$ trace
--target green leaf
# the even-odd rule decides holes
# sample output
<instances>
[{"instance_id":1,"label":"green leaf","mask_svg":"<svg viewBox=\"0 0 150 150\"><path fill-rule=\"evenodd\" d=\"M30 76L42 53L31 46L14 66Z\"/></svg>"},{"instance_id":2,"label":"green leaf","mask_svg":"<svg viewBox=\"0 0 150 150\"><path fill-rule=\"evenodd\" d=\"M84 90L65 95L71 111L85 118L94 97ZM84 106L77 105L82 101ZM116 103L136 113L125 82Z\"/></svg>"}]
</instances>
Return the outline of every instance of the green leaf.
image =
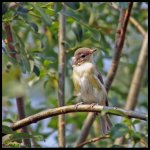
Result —
<instances>
[{"instance_id":1,"label":"green leaf","mask_svg":"<svg viewBox=\"0 0 150 150\"><path fill-rule=\"evenodd\" d=\"M33 72L38 76L40 76L40 69L35 65L34 64Z\"/></svg>"},{"instance_id":2,"label":"green leaf","mask_svg":"<svg viewBox=\"0 0 150 150\"><path fill-rule=\"evenodd\" d=\"M8 122L13 123L13 120L9 119L11 118L7 118L2 121L4 122Z\"/></svg>"},{"instance_id":3,"label":"green leaf","mask_svg":"<svg viewBox=\"0 0 150 150\"><path fill-rule=\"evenodd\" d=\"M132 132L131 138L132 137L135 143L139 142L143 136L142 135L140 132Z\"/></svg>"},{"instance_id":4,"label":"green leaf","mask_svg":"<svg viewBox=\"0 0 150 150\"><path fill-rule=\"evenodd\" d=\"M47 26L51 25L52 21L50 17L50 16L47 15L44 11L44 9L36 5L31 4L36 11L41 15L41 17Z\"/></svg>"},{"instance_id":5,"label":"green leaf","mask_svg":"<svg viewBox=\"0 0 150 150\"><path fill-rule=\"evenodd\" d=\"M57 130L58 122L58 118L57 117L53 117L53 119L52 117L48 124L48 128L49 127L53 129Z\"/></svg>"},{"instance_id":6,"label":"green leaf","mask_svg":"<svg viewBox=\"0 0 150 150\"><path fill-rule=\"evenodd\" d=\"M65 6L66 5L71 8L75 10L79 8L80 7L80 3L78 2L65 2Z\"/></svg>"},{"instance_id":7,"label":"green leaf","mask_svg":"<svg viewBox=\"0 0 150 150\"><path fill-rule=\"evenodd\" d=\"M128 130L129 130L127 126L124 124L115 124L115 127L114 125L110 131L111 138L114 140L119 137L121 137L125 135L127 132L128 134Z\"/></svg>"},{"instance_id":8,"label":"green leaf","mask_svg":"<svg viewBox=\"0 0 150 150\"><path fill-rule=\"evenodd\" d=\"M21 69L23 73L30 72L31 68L29 60L23 56L22 55L19 63L21 67Z\"/></svg>"},{"instance_id":9,"label":"green leaf","mask_svg":"<svg viewBox=\"0 0 150 150\"><path fill-rule=\"evenodd\" d=\"M44 137L41 135L34 135L34 139L37 141L44 141Z\"/></svg>"},{"instance_id":10,"label":"green leaf","mask_svg":"<svg viewBox=\"0 0 150 150\"><path fill-rule=\"evenodd\" d=\"M17 9L16 13L24 18L26 18L27 17L28 9L25 8L21 6L20 5Z\"/></svg>"},{"instance_id":11,"label":"green leaf","mask_svg":"<svg viewBox=\"0 0 150 150\"><path fill-rule=\"evenodd\" d=\"M15 142L17 141L11 142L8 140L3 140L5 141L1 144L3 144L3 148L20 148L21 147L21 143Z\"/></svg>"},{"instance_id":12,"label":"green leaf","mask_svg":"<svg viewBox=\"0 0 150 150\"><path fill-rule=\"evenodd\" d=\"M102 110L101 113L103 115L109 112L113 114L116 114L120 116L126 116L125 113L120 110L119 111L116 107L116 110L112 109L106 110Z\"/></svg>"},{"instance_id":13,"label":"green leaf","mask_svg":"<svg viewBox=\"0 0 150 150\"><path fill-rule=\"evenodd\" d=\"M4 125L3 125L2 126L2 133L8 134L12 134L16 132L14 131L9 127Z\"/></svg>"},{"instance_id":14,"label":"green leaf","mask_svg":"<svg viewBox=\"0 0 150 150\"><path fill-rule=\"evenodd\" d=\"M16 133L14 134L9 137L10 141L13 141L23 139L28 139L34 137L27 133Z\"/></svg>"},{"instance_id":15,"label":"green leaf","mask_svg":"<svg viewBox=\"0 0 150 150\"><path fill-rule=\"evenodd\" d=\"M44 61L43 63L44 67L48 68L51 63L54 63L50 60L44 60Z\"/></svg>"},{"instance_id":16,"label":"green leaf","mask_svg":"<svg viewBox=\"0 0 150 150\"><path fill-rule=\"evenodd\" d=\"M38 33L38 28L37 24L36 24L32 22L30 24L36 33L37 31Z\"/></svg>"},{"instance_id":17,"label":"green leaf","mask_svg":"<svg viewBox=\"0 0 150 150\"><path fill-rule=\"evenodd\" d=\"M62 4L58 2L56 3L54 3L54 9L56 13L60 12L62 9Z\"/></svg>"},{"instance_id":18,"label":"green leaf","mask_svg":"<svg viewBox=\"0 0 150 150\"><path fill-rule=\"evenodd\" d=\"M134 125L142 122L141 121L140 119L136 119L134 120L133 120L132 124Z\"/></svg>"},{"instance_id":19,"label":"green leaf","mask_svg":"<svg viewBox=\"0 0 150 150\"><path fill-rule=\"evenodd\" d=\"M124 123L129 126L133 125L132 124L132 120L128 118L124 118L123 123Z\"/></svg>"},{"instance_id":20,"label":"green leaf","mask_svg":"<svg viewBox=\"0 0 150 150\"><path fill-rule=\"evenodd\" d=\"M75 22L75 23L72 24L72 26L74 33L75 34L78 41L79 41L80 43L83 38L83 33L82 28L80 24Z\"/></svg>"},{"instance_id":21,"label":"green leaf","mask_svg":"<svg viewBox=\"0 0 150 150\"><path fill-rule=\"evenodd\" d=\"M100 33L100 31L94 28L90 27L85 23L83 21L82 17L79 13L75 13L73 10L69 9L61 12L63 13L63 14L67 16L69 16L76 20L80 25L82 25L92 32L92 35L91 35L96 41L100 41L100 36L101 38Z\"/></svg>"}]
</instances>

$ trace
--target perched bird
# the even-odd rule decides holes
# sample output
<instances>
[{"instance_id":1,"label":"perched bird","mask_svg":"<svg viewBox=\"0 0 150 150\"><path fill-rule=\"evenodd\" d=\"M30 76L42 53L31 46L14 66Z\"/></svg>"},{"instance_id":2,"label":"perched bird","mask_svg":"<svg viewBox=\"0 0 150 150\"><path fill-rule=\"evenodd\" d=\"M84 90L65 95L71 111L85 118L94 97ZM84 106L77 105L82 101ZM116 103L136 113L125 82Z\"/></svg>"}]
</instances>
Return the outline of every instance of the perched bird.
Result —
<instances>
[{"instance_id":1,"label":"perched bird","mask_svg":"<svg viewBox=\"0 0 150 150\"><path fill-rule=\"evenodd\" d=\"M96 103L104 106L108 106L107 95L107 93L104 84L103 79L101 74L98 70L93 60L93 54L96 50L97 49L84 48L80 48L76 50L72 59L73 74L72 75L74 86L75 91L75 95L85 103L92 104ZM102 134L107 134L108 132L112 126L112 124L107 114L103 115L105 116L100 116L100 120L102 132Z\"/></svg>"}]
</instances>

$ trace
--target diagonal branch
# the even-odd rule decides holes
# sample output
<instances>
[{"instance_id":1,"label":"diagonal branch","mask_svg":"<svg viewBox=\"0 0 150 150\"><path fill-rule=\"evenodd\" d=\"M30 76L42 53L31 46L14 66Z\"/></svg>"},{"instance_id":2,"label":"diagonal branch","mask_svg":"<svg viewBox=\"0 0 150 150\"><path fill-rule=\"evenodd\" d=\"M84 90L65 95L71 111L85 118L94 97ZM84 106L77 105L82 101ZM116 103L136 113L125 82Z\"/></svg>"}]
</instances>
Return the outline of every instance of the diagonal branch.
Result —
<instances>
[{"instance_id":1,"label":"diagonal branch","mask_svg":"<svg viewBox=\"0 0 150 150\"><path fill-rule=\"evenodd\" d=\"M115 52L113 57L111 66L108 72L107 77L105 83L106 90L109 91L109 89L111 85L116 74L120 59L125 38L125 34L127 29L127 24L128 26L129 18L131 13L132 5L133 7L133 2L130 2L129 5L128 10L126 10L122 8L120 13L120 17L119 21L120 21L118 25L116 40L115 45Z\"/></svg>"},{"instance_id":2,"label":"diagonal branch","mask_svg":"<svg viewBox=\"0 0 150 150\"><path fill-rule=\"evenodd\" d=\"M146 34L146 32L140 24L132 17L130 17L130 21L137 29L144 37Z\"/></svg>"},{"instance_id":3,"label":"diagonal branch","mask_svg":"<svg viewBox=\"0 0 150 150\"><path fill-rule=\"evenodd\" d=\"M139 22L132 17L130 17L129 21L135 26L140 33L144 36L146 35L146 32L142 26L141 26ZM113 3L110 5L115 9L119 11L119 7ZM109 2L108 4L110 4Z\"/></svg>"},{"instance_id":4,"label":"diagonal branch","mask_svg":"<svg viewBox=\"0 0 150 150\"><path fill-rule=\"evenodd\" d=\"M76 148L83 147L85 145L99 141L101 141L101 140L110 138L110 136L108 135L104 135L106 136L94 138L79 144L79 145L76 146Z\"/></svg>"}]
</instances>

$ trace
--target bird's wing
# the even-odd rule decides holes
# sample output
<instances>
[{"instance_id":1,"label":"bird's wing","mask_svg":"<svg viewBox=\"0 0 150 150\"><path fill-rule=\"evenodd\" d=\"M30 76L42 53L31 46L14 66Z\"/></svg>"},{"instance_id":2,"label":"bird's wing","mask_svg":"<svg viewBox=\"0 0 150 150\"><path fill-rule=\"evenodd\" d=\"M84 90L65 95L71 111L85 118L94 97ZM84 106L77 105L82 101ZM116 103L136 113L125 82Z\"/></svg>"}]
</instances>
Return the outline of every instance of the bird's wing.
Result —
<instances>
[{"instance_id":1,"label":"bird's wing","mask_svg":"<svg viewBox=\"0 0 150 150\"><path fill-rule=\"evenodd\" d=\"M73 71L72 77L74 85L74 94L77 95L78 95L78 94L80 91L80 87L81 89L80 84L80 83L78 75L76 74L77 73Z\"/></svg>"},{"instance_id":2,"label":"bird's wing","mask_svg":"<svg viewBox=\"0 0 150 150\"><path fill-rule=\"evenodd\" d=\"M102 75L98 69L97 68L96 66L97 76L98 78L103 85L104 85L104 83ZM108 98L106 98L106 106L108 106ZM105 89L105 86L104 87Z\"/></svg>"}]
</instances>

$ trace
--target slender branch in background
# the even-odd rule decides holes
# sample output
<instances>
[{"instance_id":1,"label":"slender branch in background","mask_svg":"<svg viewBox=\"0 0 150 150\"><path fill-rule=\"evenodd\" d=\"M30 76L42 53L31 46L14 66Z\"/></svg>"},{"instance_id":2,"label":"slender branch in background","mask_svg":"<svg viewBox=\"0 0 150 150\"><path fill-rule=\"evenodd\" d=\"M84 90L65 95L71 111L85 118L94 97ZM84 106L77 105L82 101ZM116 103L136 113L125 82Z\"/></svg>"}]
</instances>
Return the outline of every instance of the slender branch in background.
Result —
<instances>
[{"instance_id":1,"label":"slender branch in background","mask_svg":"<svg viewBox=\"0 0 150 150\"><path fill-rule=\"evenodd\" d=\"M138 20L135 20L131 15L129 21L135 26L140 33L144 36L146 35L146 32L143 28L137 21ZM112 3L110 6L119 11L120 8L116 5L114 4L116 3ZM108 4L110 4L109 2Z\"/></svg>"},{"instance_id":2,"label":"slender branch in background","mask_svg":"<svg viewBox=\"0 0 150 150\"><path fill-rule=\"evenodd\" d=\"M120 17L118 26L116 39L115 46L115 51L112 61L112 63L107 75L105 85L107 91L108 91L116 74L118 67L123 46L125 38L125 35L131 12L132 6L133 6L133 2L130 2L129 5L128 9L126 10L122 8L120 11Z\"/></svg>"},{"instance_id":3,"label":"slender branch in background","mask_svg":"<svg viewBox=\"0 0 150 150\"><path fill-rule=\"evenodd\" d=\"M142 81L145 71L148 57L148 33L146 33L142 46L137 63L137 64L132 80L128 94L127 101L125 107L126 110L134 110L136 105L137 105L138 97L139 94ZM116 139L115 143L117 144L121 144L123 143L123 139L122 137L117 139Z\"/></svg>"},{"instance_id":4,"label":"slender branch in background","mask_svg":"<svg viewBox=\"0 0 150 150\"><path fill-rule=\"evenodd\" d=\"M80 145L76 146L76 148L83 147L85 145L93 143L99 141L110 138L110 136L108 135L104 135L106 136L94 138L79 144Z\"/></svg>"},{"instance_id":5,"label":"slender branch in background","mask_svg":"<svg viewBox=\"0 0 150 150\"><path fill-rule=\"evenodd\" d=\"M65 97L64 87L65 89L65 47L64 43L65 39L65 24L66 20L64 15L60 12L59 17L59 35L58 33L59 39L59 52L58 56L59 62L58 71L59 75L58 84L59 85L58 92L58 96L59 106L64 106L65 102L64 95ZM58 117L58 143L60 147L65 147L65 115L63 114L59 116ZM65 9L65 7L63 4L63 9Z\"/></svg>"},{"instance_id":6,"label":"slender branch in background","mask_svg":"<svg viewBox=\"0 0 150 150\"><path fill-rule=\"evenodd\" d=\"M105 86L107 91L108 92L116 74L118 67L118 66L120 59L125 38L126 28L127 30L127 25L129 21L129 16L130 18L131 11L133 4L133 2L130 2L129 5L128 9L126 10L122 8L120 10L120 15L119 22L118 26L116 39L115 46L115 52L113 57L111 66L108 72L107 77L105 82ZM95 115L91 116L91 114L89 114L86 119L86 123L85 121L82 127L81 134L82 135L86 135L81 138L80 139L80 135L78 139L77 138L76 146L81 143L85 141L89 133L90 129L96 117ZM88 130L85 128L87 125L88 123L89 128ZM90 116L94 119L92 119L88 116Z\"/></svg>"},{"instance_id":7,"label":"slender branch in background","mask_svg":"<svg viewBox=\"0 0 150 150\"><path fill-rule=\"evenodd\" d=\"M80 135L77 140L75 144L75 147L79 147L77 146L81 144L78 143L83 143L80 141L85 141L85 137L87 137L91 127L92 126L91 123L93 123L96 118L97 114L96 116L96 113L89 113L84 122L84 126L83 124L81 131L82 131L80 134ZM88 132L85 132L86 131Z\"/></svg>"},{"instance_id":8,"label":"slender branch in background","mask_svg":"<svg viewBox=\"0 0 150 150\"><path fill-rule=\"evenodd\" d=\"M10 52L10 56L15 59L17 59L16 54L11 52L15 52L15 47L13 45L13 39L11 29L10 24L5 24L4 27L5 27L6 35L7 39L8 49ZM25 118L25 114L24 103L24 98L22 97L17 97L16 99L17 107L19 118L20 119L21 119ZM28 147L31 147L31 144L30 139L23 139L24 145ZM22 130L22 132L27 133L29 133L27 127L23 127ZM19 78L21 77L18 77L18 80L20 80Z\"/></svg>"},{"instance_id":9,"label":"slender branch in background","mask_svg":"<svg viewBox=\"0 0 150 150\"><path fill-rule=\"evenodd\" d=\"M22 97L17 97L16 100L17 107L19 116L19 120L20 120L26 117L25 114L24 100L24 98ZM25 146L30 147L31 147L31 144L30 139L23 139L24 143ZM28 129L26 126L22 128L21 131L25 133L29 133L28 130Z\"/></svg>"},{"instance_id":10,"label":"slender branch in background","mask_svg":"<svg viewBox=\"0 0 150 150\"><path fill-rule=\"evenodd\" d=\"M106 106L96 105L91 109L91 105L79 105L76 110L75 107L75 105L70 105L68 106L64 106L56 108L46 110L41 112L25 118L14 123L13 124L11 128L14 130L16 130L28 125L47 118L52 117L63 114L71 113L82 112L96 112L101 113L101 111L107 111L108 114L110 114L125 117L132 118L136 118L142 120L147 120L148 115L144 113L139 112L131 111L126 110L115 107Z\"/></svg>"},{"instance_id":11,"label":"slender branch in background","mask_svg":"<svg viewBox=\"0 0 150 150\"><path fill-rule=\"evenodd\" d=\"M130 21L137 29L144 37L146 34L146 33L142 26L132 17L130 17Z\"/></svg>"}]
</instances>

